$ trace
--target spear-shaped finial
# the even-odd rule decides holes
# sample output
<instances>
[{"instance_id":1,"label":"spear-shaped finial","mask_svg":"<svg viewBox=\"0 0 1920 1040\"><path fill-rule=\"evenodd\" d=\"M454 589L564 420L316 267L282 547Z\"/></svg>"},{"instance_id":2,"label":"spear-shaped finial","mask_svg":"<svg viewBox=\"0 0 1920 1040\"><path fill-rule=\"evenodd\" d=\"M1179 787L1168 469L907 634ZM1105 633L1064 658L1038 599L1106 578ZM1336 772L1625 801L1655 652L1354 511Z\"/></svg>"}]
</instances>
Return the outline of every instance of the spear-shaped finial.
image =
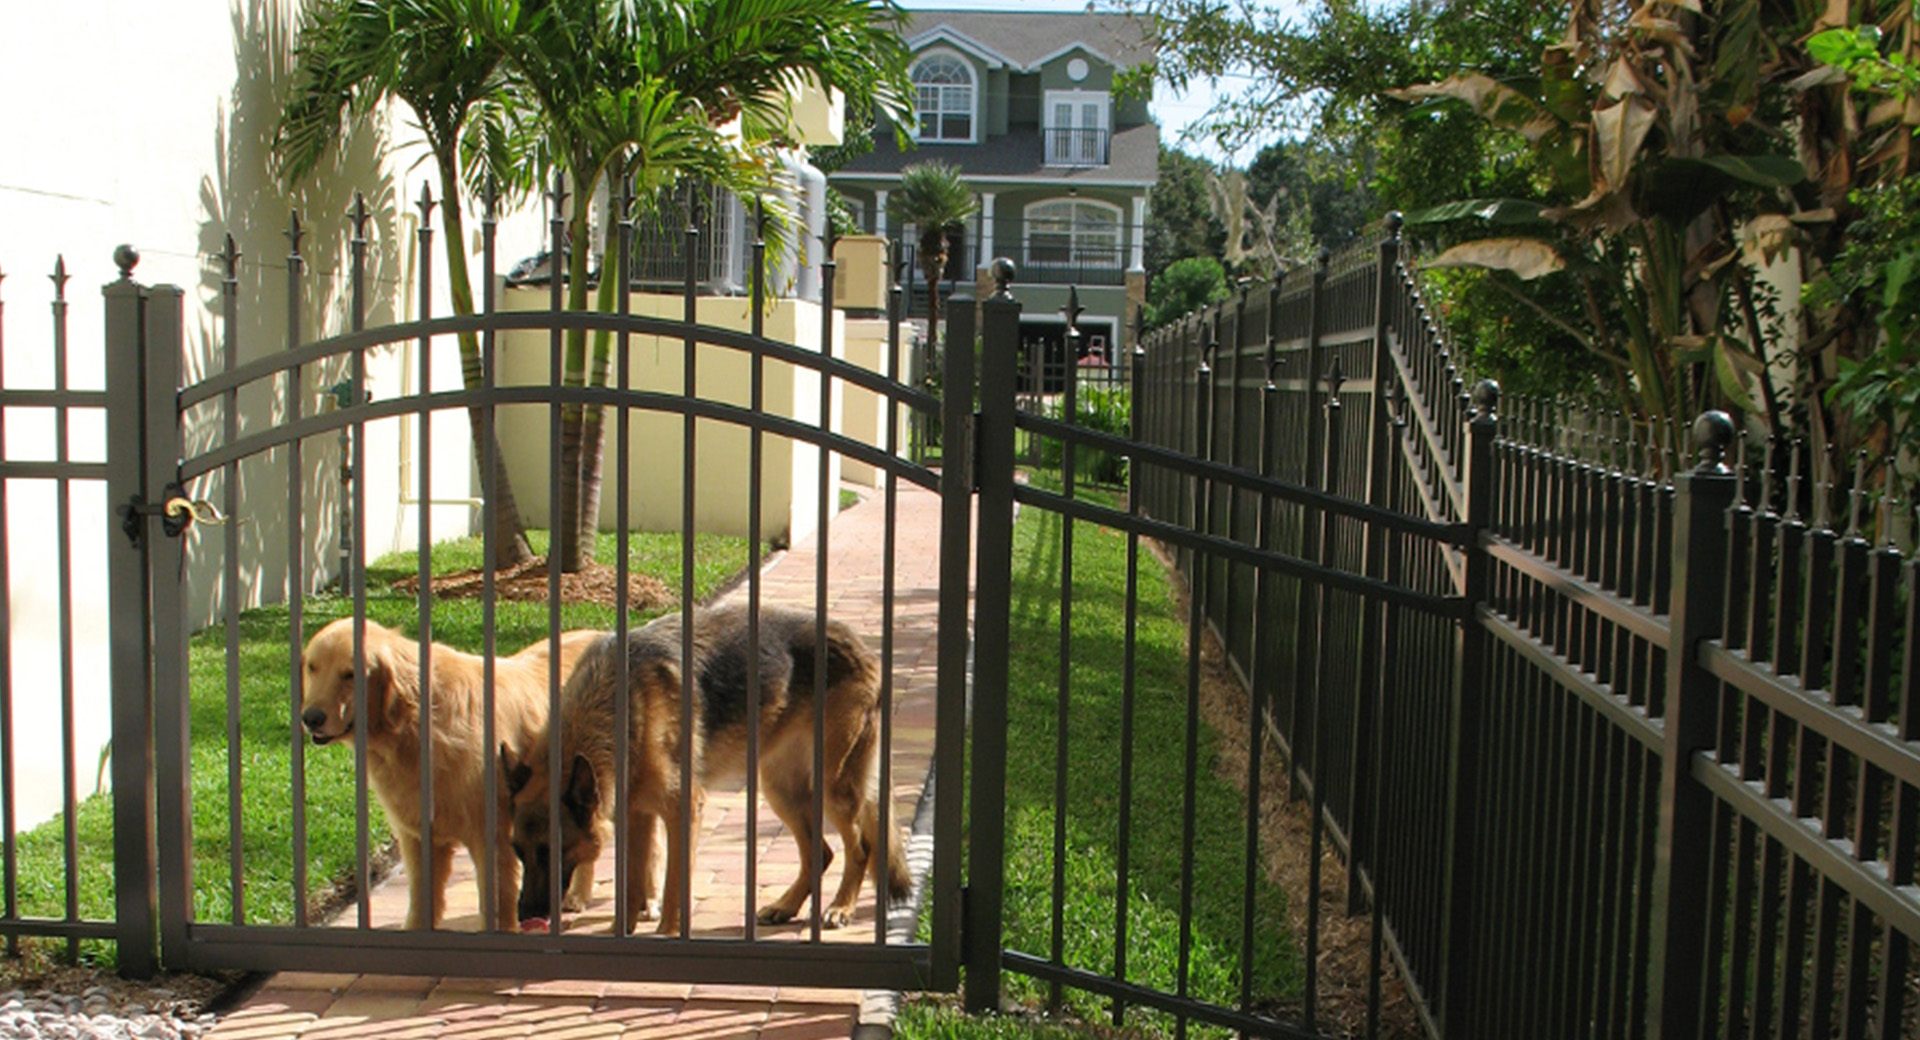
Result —
<instances>
[{"instance_id":1,"label":"spear-shaped finial","mask_svg":"<svg viewBox=\"0 0 1920 1040\"><path fill-rule=\"evenodd\" d=\"M292 209L290 213L289 227L282 234L289 239L290 247L290 256L297 258L301 255L301 244L305 231L302 225L298 209ZM363 220L355 219L355 239L364 241L363 226Z\"/></svg>"},{"instance_id":2,"label":"spear-shaped finial","mask_svg":"<svg viewBox=\"0 0 1920 1040\"><path fill-rule=\"evenodd\" d=\"M1892 524L1892 512L1896 505L1894 492L1895 458L1889 455L1884 461L1883 493L1881 501L1880 532L1883 545L1890 550L1895 546Z\"/></svg>"},{"instance_id":3,"label":"spear-shaped finial","mask_svg":"<svg viewBox=\"0 0 1920 1040\"><path fill-rule=\"evenodd\" d=\"M234 238L231 233L225 235L223 252L219 256L224 266L224 281L229 284L237 283L237 263L242 254L238 249Z\"/></svg>"},{"instance_id":4,"label":"spear-shaped finial","mask_svg":"<svg viewBox=\"0 0 1920 1040\"><path fill-rule=\"evenodd\" d=\"M1343 370L1340 357L1337 353L1333 356L1329 370L1325 377L1330 401L1336 400L1346 379Z\"/></svg>"},{"instance_id":5,"label":"spear-shaped finial","mask_svg":"<svg viewBox=\"0 0 1920 1040\"><path fill-rule=\"evenodd\" d=\"M1860 539L1860 514L1864 493L1864 486L1868 461L1868 453L1864 448L1857 452L1853 484L1849 496L1849 526L1846 534L1849 539Z\"/></svg>"},{"instance_id":6,"label":"spear-shaped finial","mask_svg":"<svg viewBox=\"0 0 1920 1040\"><path fill-rule=\"evenodd\" d=\"M1801 479L1800 462L1802 440L1795 437L1790 454L1789 463L1789 474L1787 480L1787 501L1788 511L1786 517L1787 522L1792 523L1801 521L1798 496Z\"/></svg>"},{"instance_id":7,"label":"spear-shaped finial","mask_svg":"<svg viewBox=\"0 0 1920 1040\"><path fill-rule=\"evenodd\" d=\"M48 276L55 286L55 303L65 302L64 289L69 279L64 262L64 254L57 254L54 272Z\"/></svg>"},{"instance_id":8,"label":"spear-shaped finial","mask_svg":"<svg viewBox=\"0 0 1920 1040\"><path fill-rule=\"evenodd\" d=\"M431 214L436 204L431 192L431 187L429 181L423 180L421 186L421 191L415 205L420 211L423 228L431 226Z\"/></svg>"}]
</instances>

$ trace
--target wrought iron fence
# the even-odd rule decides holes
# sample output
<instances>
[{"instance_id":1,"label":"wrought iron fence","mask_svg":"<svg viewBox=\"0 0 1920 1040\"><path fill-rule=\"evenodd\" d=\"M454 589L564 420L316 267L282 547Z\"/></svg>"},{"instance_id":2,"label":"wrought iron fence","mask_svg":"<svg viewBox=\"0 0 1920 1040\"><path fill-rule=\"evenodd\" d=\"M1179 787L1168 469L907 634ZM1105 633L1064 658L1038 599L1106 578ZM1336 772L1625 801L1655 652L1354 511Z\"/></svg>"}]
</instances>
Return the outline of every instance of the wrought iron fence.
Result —
<instances>
[{"instance_id":1,"label":"wrought iron fence","mask_svg":"<svg viewBox=\"0 0 1920 1040\"><path fill-rule=\"evenodd\" d=\"M1147 340L1135 406L1148 442L1467 532L1465 541L1418 548L1305 507L1264 507L1232 487L1149 465L1135 479L1146 516L1240 541L1277 539L1305 558L1447 598L1457 610L1423 615L1285 575L1265 580L1249 565L1182 551L1178 561L1288 765L1290 796L1307 800L1315 829L1345 860L1349 912L1368 916L1373 974L1398 973L1436 1036L1681 1036L1914 1035L1920 907L1910 889L1920 851L1920 729L1915 719L1920 574L1884 533L1899 526L1886 510L1876 528L1858 476L1848 499L1801 478L1788 445L1748 446L1723 416L1704 416L1691 431L1635 424L1554 402L1501 401L1490 386L1468 395L1466 371L1425 309L1400 244L1389 237L1180 321ZM1304 937L1310 973L1318 938Z\"/></svg>"}]
</instances>

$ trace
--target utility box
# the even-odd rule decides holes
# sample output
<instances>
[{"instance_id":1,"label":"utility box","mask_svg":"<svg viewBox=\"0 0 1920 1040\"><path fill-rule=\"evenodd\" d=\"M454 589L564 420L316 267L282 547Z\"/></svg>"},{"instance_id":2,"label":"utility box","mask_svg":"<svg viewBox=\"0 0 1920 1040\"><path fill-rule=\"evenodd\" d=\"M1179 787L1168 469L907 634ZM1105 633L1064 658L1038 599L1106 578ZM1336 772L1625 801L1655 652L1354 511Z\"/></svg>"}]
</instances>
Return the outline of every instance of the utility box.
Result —
<instances>
[{"instance_id":1,"label":"utility box","mask_svg":"<svg viewBox=\"0 0 1920 1040\"><path fill-rule=\"evenodd\" d=\"M884 312L887 306L888 286L887 241L879 235L844 235L835 241L834 256L836 267L834 305L841 310Z\"/></svg>"}]
</instances>

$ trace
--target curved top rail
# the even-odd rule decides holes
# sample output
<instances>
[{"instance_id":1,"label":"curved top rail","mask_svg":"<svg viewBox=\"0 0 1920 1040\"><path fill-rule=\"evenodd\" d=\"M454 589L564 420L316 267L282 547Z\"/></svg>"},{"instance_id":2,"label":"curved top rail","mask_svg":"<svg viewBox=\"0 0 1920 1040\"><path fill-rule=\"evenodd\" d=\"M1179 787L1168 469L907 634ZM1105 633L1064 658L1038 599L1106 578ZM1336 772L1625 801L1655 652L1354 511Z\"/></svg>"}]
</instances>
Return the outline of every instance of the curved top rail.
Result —
<instances>
[{"instance_id":1,"label":"curved top rail","mask_svg":"<svg viewBox=\"0 0 1920 1040\"><path fill-rule=\"evenodd\" d=\"M290 443L364 422L418 413L423 402L438 402L441 408L459 408L482 404L596 404L672 414L683 414L749 428L821 447L894 474L922 487L937 490L940 476L932 470L817 424L703 398L689 398L677 393L541 385L502 387L489 391L463 391L398 398L344 407L281 424L182 459L178 469L180 481L189 481L227 464Z\"/></svg>"},{"instance_id":2,"label":"curved top rail","mask_svg":"<svg viewBox=\"0 0 1920 1040\"><path fill-rule=\"evenodd\" d=\"M338 335L255 360L180 389L178 407L184 410L235 389L332 356L437 336L486 331L601 331L684 339L691 327L697 342L753 353L816 371L897 400L910 407L937 411L941 399L839 358L748 332L666 318L592 312L536 310L418 320Z\"/></svg>"}]
</instances>

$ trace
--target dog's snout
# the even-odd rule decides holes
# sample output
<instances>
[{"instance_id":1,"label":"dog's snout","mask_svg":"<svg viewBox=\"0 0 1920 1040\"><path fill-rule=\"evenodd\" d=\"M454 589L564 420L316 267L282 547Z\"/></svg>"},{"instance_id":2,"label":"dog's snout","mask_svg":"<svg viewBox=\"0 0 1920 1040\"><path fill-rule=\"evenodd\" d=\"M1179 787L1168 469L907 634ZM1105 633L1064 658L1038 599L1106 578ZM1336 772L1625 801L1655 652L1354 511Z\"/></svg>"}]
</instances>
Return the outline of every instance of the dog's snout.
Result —
<instances>
[{"instance_id":1,"label":"dog's snout","mask_svg":"<svg viewBox=\"0 0 1920 1040\"><path fill-rule=\"evenodd\" d=\"M307 709L302 716L302 721L309 731L319 731L326 721L326 713L323 708L315 706Z\"/></svg>"}]
</instances>

